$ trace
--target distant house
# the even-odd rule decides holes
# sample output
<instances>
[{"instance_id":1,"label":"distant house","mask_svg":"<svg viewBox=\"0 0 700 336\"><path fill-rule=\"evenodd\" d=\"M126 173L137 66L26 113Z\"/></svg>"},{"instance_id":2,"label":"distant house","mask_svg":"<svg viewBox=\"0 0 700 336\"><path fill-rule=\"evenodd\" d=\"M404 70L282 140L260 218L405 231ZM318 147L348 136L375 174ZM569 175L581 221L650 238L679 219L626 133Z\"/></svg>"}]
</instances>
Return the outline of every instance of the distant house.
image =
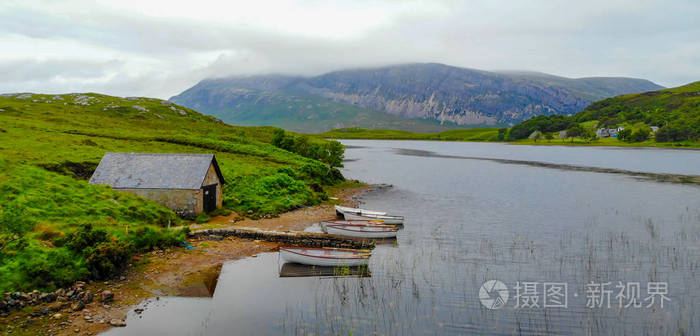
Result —
<instances>
[{"instance_id":1,"label":"distant house","mask_svg":"<svg viewBox=\"0 0 700 336\"><path fill-rule=\"evenodd\" d=\"M559 132L559 138L563 139L567 138L567 131L563 130Z\"/></svg>"},{"instance_id":2,"label":"distant house","mask_svg":"<svg viewBox=\"0 0 700 336\"><path fill-rule=\"evenodd\" d=\"M598 138L615 137L617 136L618 130L619 129L613 128L607 129L605 128L601 128L596 130L596 135Z\"/></svg>"},{"instance_id":3,"label":"distant house","mask_svg":"<svg viewBox=\"0 0 700 336\"><path fill-rule=\"evenodd\" d=\"M542 137L542 132L538 131L533 131L529 136L528 138L532 140L532 139L536 139L535 140Z\"/></svg>"},{"instance_id":4,"label":"distant house","mask_svg":"<svg viewBox=\"0 0 700 336\"><path fill-rule=\"evenodd\" d=\"M113 189L138 195L145 198L153 200L171 209L181 216L186 217L193 217L204 211L208 212L222 207L222 188L225 182L217 162L213 154L176 154L154 153L106 153L90 179L90 184L110 185Z\"/></svg>"},{"instance_id":5,"label":"distant house","mask_svg":"<svg viewBox=\"0 0 700 336\"><path fill-rule=\"evenodd\" d=\"M650 126L651 131L652 133L656 133L659 129L659 127L655 126Z\"/></svg>"}]
</instances>

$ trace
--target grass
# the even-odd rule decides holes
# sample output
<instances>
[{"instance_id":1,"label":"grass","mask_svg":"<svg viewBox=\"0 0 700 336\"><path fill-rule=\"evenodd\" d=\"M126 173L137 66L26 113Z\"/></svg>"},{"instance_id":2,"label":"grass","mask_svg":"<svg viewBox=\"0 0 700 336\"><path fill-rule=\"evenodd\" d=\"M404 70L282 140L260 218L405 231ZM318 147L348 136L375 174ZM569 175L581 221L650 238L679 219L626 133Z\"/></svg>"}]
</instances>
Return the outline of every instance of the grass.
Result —
<instances>
[{"instance_id":1,"label":"grass","mask_svg":"<svg viewBox=\"0 0 700 336\"><path fill-rule=\"evenodd\" d=\"M167 224L182 224L182 220L170 210L154 202L135 196L114 191L106 186L90 185L87 181L105 152L214 153L228 184L224 187L224 207L251 217L273 215L299 207L316 204L328 198L323 188L338 183L342 177L326 164L278 148L270 144L275 129L271 127L236 127L225 124L213 117L162 100L149 98L122 98L90 93L61 95L21 94L0 96L0 264L0 291L42 289L48 290L68 284L78 279L106 277L122 267L119 256L126 256L157 244L176 244L183 232L166 231ZM104 232L104 237L94 240L87 250L66 248L65 240L75 239L81 229L84 236L92 236L92 231ZM114 268L96 275L90 263L95 259L106 261L113 257Z\"/></svg>"},{"instance_id":2,"label":"grass","mask_svg":"<svg viewBox=\"0 0 700 336\"><path fill-rule=\"evenodd\" d=\"M391 130L383 130L356 128L342 128L314 135L318 137L334 139L363 139L386 140L425 140L448 141L496 141L498 136L498 128L482 128L460 129L446 131L438 133L416 133L407 131Z\"/></svg>"},{"instance_id":3,"label":"grass","mask_svg":"<svg viewBox=\"0 0 700 336\"><path fill-rule=\"evenodd\" d=\"M481 128L452 130L439 133L417 133L405 131L387 130L375 130L356 128L346 128L344 129L337 129L329 132L312 135L318 137L330 139L358 139L381 140L414 140L447 141L488 142L498 142L498 128ZM587 140L579 138L557 139L545 139L543 138L536 141L532 139L524 139L513 141L502 141L510 144L523 145L548 145L581 146L604 146L637 147L680 148L700 148L700 142L685 141L681 142L655 142L653 138L642 142L625 142L617 140L617 138L600 138L593 140Z\"/></svg>"},{"instance_id":4,"label":"grass","mask_svg":"<svg viewBox=\"0 0 700 336\"><path fill-rule=\"evenodd\" d=\"M609 137L607 138L600 138L593 140L587 140L579 138L559 139L540 139L536 141L531 139L525 139L509 142L510 144L523 145L547 145L570 146L603 146L626 147L647 147L670 148L683 148L696 149L700 148L700 142L693 142L687 141L683 142L663 143L656 142L652 139L641 142L628 142L620 141L616 138Z\"/></svg>"}]
</instances>

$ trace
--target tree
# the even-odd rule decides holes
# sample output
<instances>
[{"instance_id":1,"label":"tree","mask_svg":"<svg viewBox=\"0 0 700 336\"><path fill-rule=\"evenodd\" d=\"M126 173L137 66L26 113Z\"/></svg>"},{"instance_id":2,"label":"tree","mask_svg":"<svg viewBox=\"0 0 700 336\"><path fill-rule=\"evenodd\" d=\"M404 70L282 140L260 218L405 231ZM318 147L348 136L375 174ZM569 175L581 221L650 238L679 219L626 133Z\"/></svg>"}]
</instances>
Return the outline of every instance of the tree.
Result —
<instances>
[{"instance_id":1,"label":"tree","mask_svg":"<svg viewBox=\"0 0 700 336\"><path fill-rule=\"evenodd\" d=\"M627 129L621 129L623 130L619 130L617 136L618 140L622 141L626 141L630 136L632 132L631 130Z\"/></svg>"},{"instance_id":2,"label":"tree","mask_svg":"<svg viewBox=\"0 0 700 336\"><path fill-rule=\"evenodd\" d=\"M336 141L331 141L325 145L327 154L327 158L323 161L327 163L332 167L343 167L342 162L344 158L344 146L340 142Z\"/></svg>"},{"instance_id":3,"label":"tree","mask_svg":"<svg viewBox=\"0 0 700 336\"><path fill-rule=\"evenodd\" d=\"M631 133L631 134L628 139L629 139L629 142L640 142L644 141L648 139L650 135L650 131L649 130L645 128L641 128Z\"/></svg>"},{"instance_id":4,"label":"tree","mask_svg":"<svg viewBox=\"0 0 700 336\"><path fill-rule=\"evenodd\" d=\"M566 130L567 134L567 137L570 137L572 142L573 142L573 138L577 137L581 137L585 134L586 130L579 124L574 124L573 126Z\"/></svg>"},{"instance_id":5,"label":"tree","mask_svg":"<svg viewBox=\"0 0 700 336\"><path fill-rule=\"evenodd\" d=\"M294 140L293 136L288 136L283 129L276 129L273 135L272 144L277 147L284 149L288 151L293 151L294 144Z\"/></svg>"},{"instance_id":6,"label":"tree","mask_svg":"<svg viewBox=\"0 0 700 336\"><path fill-rule=\"evenodd\" d=\"M508 129L506 128L500 128L499 127L498 132L497 140L501 141L506 140L507 136L507 133Z\"/></svg>"}]
</instances>

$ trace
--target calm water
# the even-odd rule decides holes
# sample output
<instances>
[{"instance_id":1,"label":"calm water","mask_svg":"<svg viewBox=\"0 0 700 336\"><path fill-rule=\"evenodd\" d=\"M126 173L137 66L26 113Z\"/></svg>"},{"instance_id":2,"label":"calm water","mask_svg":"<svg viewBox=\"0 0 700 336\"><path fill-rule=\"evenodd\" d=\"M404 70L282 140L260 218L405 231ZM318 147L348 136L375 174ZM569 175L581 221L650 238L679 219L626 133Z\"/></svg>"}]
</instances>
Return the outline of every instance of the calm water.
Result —
<instances>
[{"instance_id":1,"label":"calm water","mask_svg":"<svg viewBox=\"0 0 700 336\"><path fill-rule=\"evenodd\" d=\"M508 146L499 144L349 140L344 175L372 183L391 183L394 187L366 194L362 199L366 208L387 210L407 216L406 224L395 243L376 247L369 266L371 277L280 277L281 262L274 253L225 264L213 299L167 298L145 304L147 310L140 316L130 314L127 328L114 329L107 334L194 335L337 335L472 334L538 334L567 335L614 334L655 335L700 334L700 186L647 181L624 175L559 170L478 160L402 155L396 149L413 149L447 155L515 159L645 171L700 175L700 152L677 150ZM509 298L503 308L490 310L481 305L478 292L484 281L497 279L507 286ZM567 283L566 307L544 307L543 283ZM641 307L618 308L618 284L639 283ZM516 283L534 282L539 307L516 307ZM603 294L602 307L587 308L587 284L610 283L610 309ZM649 282L668 283L668 299L646 308Z\"/></svg>"}]
</instances>

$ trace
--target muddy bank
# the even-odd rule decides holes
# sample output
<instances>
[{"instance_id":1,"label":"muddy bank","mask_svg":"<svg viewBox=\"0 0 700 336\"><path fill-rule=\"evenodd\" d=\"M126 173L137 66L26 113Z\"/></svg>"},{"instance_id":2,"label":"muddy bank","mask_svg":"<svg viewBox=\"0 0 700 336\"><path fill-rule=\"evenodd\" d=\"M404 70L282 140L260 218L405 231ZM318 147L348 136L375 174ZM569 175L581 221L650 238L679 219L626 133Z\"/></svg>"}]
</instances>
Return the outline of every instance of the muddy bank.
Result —
<instances>
[{"instance_id":1,"label":"muddy bank","mask_svg":"<svg viewBox=\"0 0 700 336\"><path fill-rule=\"evenodd\" d=\"M282 243L265 241L256 239L219 235L202 235L188 239L188 243L196 249L176 248L154 251L134 257L133 262L125 273L120 277L109 281L87 283L85 290L94 293L112 292L114 296L110 302L106 303L101 300L93 300L74 310L68 304L60 310L46 314L41 313L44 305L32 306L0 318L0 335L94 335L124 323L128 311L143 300L157 300L162 296L212 297L221 266L225 262L276 250ZM235 214L213 218L209 223L190 226L192 231L225 228L239 229L246 227L262 230L287 231L301 231L322 220L334 218L336 213L331 202L319 205L300 209L273 218L257 220L245 219ZM336 190L330 190L329 194L337 198L339 203L348 206L357 206L355 198L363 192L371 189L370 185Z\"/></svg>"},{"instance_id":2,"label":"muddy bank","mask_svg":"<svg viewBox=\"0 0 700 336\"><path fill-rule=\"evenodd\" d=\"M588 166L582 166L566 164L560 164L537 161L517 160L493 158L478 157L451 155L444 155L429 151L411 149L395 148L396 152L401 155L430 157L460 159L488 161L506 164L514 164L545 168L575 171L581 171L602 173L615 174L621 174L643 179L649 179L661 182L688 184L700 184L700 176L694 175L671 174L642 172L619 169Z\"/></svg>"}]
</instances>

